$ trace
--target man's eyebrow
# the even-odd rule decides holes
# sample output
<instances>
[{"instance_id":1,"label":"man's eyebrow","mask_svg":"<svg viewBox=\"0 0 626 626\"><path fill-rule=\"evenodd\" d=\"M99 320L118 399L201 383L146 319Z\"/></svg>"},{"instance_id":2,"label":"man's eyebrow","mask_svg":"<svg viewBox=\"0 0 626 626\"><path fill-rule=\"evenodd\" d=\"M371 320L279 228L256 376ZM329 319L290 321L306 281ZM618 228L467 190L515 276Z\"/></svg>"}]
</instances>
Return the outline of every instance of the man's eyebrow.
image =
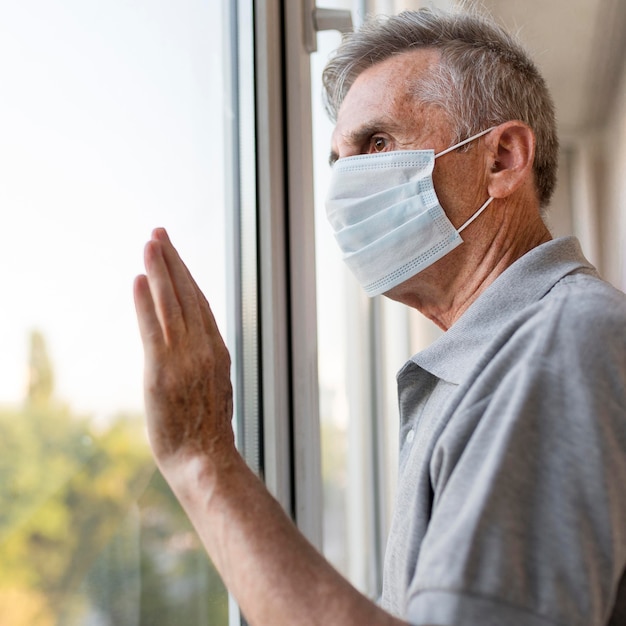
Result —
<instances>
[{"instance_id":1,"label":"man's eyebrow","mask_svg":"<svg viewBox=\"0 0 626 626\"><path fill-rule=\"evenodd\" d=\"M357 128L343 134L342 139L345 144L350 147L360 146L373 135L377 133L384 132L391 133L397 130L398 124L388 118L381 118L370 121L366 124L362 125ZM338 153L331 149L329 157L329 164L332 166L339 158Z\"/></svg>"}]
</instances>

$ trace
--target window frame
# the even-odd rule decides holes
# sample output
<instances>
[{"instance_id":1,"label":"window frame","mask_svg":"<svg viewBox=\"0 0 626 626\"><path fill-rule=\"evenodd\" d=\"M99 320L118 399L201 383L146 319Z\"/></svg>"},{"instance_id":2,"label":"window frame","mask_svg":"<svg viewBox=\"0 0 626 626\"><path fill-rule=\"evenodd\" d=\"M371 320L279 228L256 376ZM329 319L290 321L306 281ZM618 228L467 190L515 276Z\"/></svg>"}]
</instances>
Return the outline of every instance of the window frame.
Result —
<instances>
[{"instance_id":1,"label":"window frame","mask_svg":"<svg viewBox=\"0 0 626 626\"><path fill-rule=\"evenodd\" d=\"M260 298L263 426L263 471L266 485L314 546L321 549L321 475L317 369L317 333L315 275L313 185L312 126L309 55L303 44L304 4L274 0L258 0L255 4L255 63L257 134L257 212L259 235L259 294Z\"/></svg>"}]
</instances>

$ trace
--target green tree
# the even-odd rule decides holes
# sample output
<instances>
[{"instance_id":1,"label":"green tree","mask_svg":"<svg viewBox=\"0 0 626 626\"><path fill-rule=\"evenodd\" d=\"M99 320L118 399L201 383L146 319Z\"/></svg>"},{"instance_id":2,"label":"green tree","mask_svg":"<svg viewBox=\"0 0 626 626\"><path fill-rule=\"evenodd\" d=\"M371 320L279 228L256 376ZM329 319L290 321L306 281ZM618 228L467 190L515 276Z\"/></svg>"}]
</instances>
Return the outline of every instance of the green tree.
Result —
<instances>
[{"instance_id":1,"label":"green tree","mask_svg":"<svg viewBox=\"0 0 626 626\"><path fill-rule=\"evenodd\" d=\"M42 334L34 333L30 336L29 383L24 405L0 409L0 623L15 626L83 626L87 617L97 615L103 623L159 626L227 623L227 594L175 498L154 467L145 437L143 416L122 413L111 418L105 428L96 428L89 416L76 415L54 396L54 370Z\"/></svg>"},{"instance_id":2,"label":"green tree","mask_svg":"<svg viewBox=\"0 0 626 626\"><path fill-rule=\"evenodd\" d=\"M44 337L40 331L32 331L30 338L30 347L29 358L27 398L30 403L39 404L45 404L51 400L54 386L54 377L53 368L48 353Z\"/></svg>"}]
</instances>

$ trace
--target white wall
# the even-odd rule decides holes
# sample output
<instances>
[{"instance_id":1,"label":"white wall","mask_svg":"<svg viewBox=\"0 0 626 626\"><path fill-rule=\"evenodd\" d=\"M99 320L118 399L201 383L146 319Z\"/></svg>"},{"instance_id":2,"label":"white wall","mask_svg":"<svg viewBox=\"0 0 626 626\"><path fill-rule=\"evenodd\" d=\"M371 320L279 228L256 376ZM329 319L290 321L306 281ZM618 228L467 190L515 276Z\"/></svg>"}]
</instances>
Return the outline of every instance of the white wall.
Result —
<instances>
[{"instance_id":1,"label":"white wall","mask_svg":"<svg viewBox=\"0 0 626 626\"><path fill-rule=\"evenodd\" d=\"M623 290L626 290L626 114L626 64L625 64L615 102L603 133L597 178L601 186L601 196L603 200L600 216L603 266L604 276L611 282Z\"/></svg>"}]
</instances>

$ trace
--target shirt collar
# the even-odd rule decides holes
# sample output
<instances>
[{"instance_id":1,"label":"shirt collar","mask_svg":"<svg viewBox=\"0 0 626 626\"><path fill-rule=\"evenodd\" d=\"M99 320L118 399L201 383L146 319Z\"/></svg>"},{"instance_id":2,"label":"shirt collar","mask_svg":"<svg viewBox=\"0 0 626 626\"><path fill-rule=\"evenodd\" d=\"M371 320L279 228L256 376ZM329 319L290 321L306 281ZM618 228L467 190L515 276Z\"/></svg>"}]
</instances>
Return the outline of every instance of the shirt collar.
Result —
<instances>
[{"instance_id":1,"label":"shirt collar","mask_svg":"<svg viewBox=\"0 0 626 626\"><path fill-rule=\"evenodd\" d=\"M546 295L558 281L568 274L580 271L595 272L594 268L584 257L577 239L572 236L549 241L531 250L505 270L476 300L453 326L430 346L412 357L410 361L441 379L457 385L476 363L499 329L517 314Z\"/></svg>"}]
</instances>

